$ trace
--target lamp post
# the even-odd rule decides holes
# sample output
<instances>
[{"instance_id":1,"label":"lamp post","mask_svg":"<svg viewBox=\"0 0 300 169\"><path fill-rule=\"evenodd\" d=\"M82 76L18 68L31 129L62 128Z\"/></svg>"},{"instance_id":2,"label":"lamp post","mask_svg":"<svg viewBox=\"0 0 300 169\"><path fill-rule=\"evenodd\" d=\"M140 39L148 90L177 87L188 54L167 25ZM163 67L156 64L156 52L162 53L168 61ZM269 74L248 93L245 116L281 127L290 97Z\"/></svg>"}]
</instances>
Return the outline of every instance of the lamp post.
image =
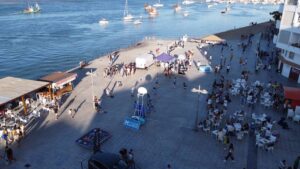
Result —
<instances>
[{"instance_id":1,"label":"lamp post","mask_svg":"<svg viewBox=\"0 0 300 169\"><path fill-rule=\"evenodd\" d=\"M198 129L199 113L200 109L200 98L201 94L207 94L208 92L207 90L203 89L201 91L201 87L199 84L198 89L194 88L193 87L192 92L197 93L198 93L197 104L197 108L195 118L195 122L194 131L196 131L197 133Z\"/></svg>"},{"instance_id":2,"label":"lamp post","mask_svg":"<svg viewBox=\"0 0 300 169\"><path fill-rule=\"evenodd\" d=\"M86 73L86 75L90 76L91 77L92 89L92 102L94 99L94 83L93 76L96 76L96 73L92 71L92 68L91 71Z\"/></svg>"}]
</instances>

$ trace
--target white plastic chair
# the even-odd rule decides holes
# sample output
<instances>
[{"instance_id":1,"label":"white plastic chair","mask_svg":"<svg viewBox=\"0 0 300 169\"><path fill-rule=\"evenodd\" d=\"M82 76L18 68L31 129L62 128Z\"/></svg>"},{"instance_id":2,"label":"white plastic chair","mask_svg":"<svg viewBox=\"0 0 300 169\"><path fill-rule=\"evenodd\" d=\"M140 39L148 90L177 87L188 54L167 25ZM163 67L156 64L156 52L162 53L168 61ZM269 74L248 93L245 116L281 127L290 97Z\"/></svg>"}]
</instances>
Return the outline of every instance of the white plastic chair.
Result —
<instances>
[{"instance_id":1,"label":"white plastic chair","mask_svg":"<svg viewBox=\"0 0 300 169\"><path fill-rule=\"evenodd\" d=\"M288 109L287 118L289 118L293 119L293 118L295 114L293 110L292 109Z\"/></svg>"},{"instance_id":2,"label":"white plastic chair","mask_svg":"<svg viewBox=\"0 0 300 169\"><path fill-rule=\"evenodd\" d=\"M300 120L300 115L295 115L293 118L294 123L295 122L298 122L299 124Z\"/></svg>"},{"instance_id":3,"label":"white plastic chair","mask_svg":"<svg viewBox=\"0 0 300 169\"><path fill-rule=\"evenodd\" d=\"M244 135L244 133L242 132L238 132L236 135L238 140L242 140Z\"/></svg>"}]
</instances>

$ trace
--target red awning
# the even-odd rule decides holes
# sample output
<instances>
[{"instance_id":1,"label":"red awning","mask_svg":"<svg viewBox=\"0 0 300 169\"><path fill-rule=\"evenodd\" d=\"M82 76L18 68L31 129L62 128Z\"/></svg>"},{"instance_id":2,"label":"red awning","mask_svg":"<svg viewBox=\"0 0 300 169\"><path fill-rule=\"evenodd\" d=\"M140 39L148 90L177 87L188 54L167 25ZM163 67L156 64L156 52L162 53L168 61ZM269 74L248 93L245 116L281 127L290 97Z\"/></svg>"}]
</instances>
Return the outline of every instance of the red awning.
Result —
<instances>
[{"instance_id":1,"label":"red awning","mask_svg":"<svg viewBox=\"0 0 300 169\"><path fill-rule=\"evenodd\" d=\"M284 87L284 95L285 99L298 100L300 100L300 88L288 87Z\"/></svg>"}]
</instances>

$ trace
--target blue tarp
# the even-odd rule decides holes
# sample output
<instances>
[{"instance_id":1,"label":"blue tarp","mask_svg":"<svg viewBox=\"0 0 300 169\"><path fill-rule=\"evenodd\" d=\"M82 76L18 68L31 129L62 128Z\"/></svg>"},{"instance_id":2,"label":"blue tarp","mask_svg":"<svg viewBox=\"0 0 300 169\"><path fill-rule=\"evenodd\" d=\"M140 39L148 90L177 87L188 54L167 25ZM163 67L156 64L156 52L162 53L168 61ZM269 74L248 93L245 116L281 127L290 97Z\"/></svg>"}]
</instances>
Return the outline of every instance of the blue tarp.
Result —
<instances>
[{"instance_id":1,"label":"blue tarp","mask_svg":"<svg viewBox=\"0 0 300 169\"><path fill-rule=\"evenodd\" d=\"M168 54L164 53L163 53L158 56L156 58L157 61L168 63L174 60L174 57Z\"/></svg>"}]
</instances>

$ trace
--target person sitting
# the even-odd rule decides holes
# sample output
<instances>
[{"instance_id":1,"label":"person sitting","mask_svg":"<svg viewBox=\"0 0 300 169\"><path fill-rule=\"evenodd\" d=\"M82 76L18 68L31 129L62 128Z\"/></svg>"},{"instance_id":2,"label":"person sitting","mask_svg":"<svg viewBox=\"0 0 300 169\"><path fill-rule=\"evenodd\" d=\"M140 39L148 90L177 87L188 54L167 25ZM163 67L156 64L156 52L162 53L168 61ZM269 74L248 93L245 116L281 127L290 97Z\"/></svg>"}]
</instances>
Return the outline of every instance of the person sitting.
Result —
<instances>
[{"instance_id":1,"label":"person sitting","mask_svg":"<svg viewBox=\"0 0 300 169\"><path fill-rule=\"evenodd\" d=\"M204 125L203 122L199 121L201 122L199 122L197 127L200 129L203 129Z\"/></svg>"},{"instance_id":2,"label":"person sitting","mask_svg":"<svg viewBox=\"0 0 300 169\"><path fill-rule=\"evenodd\" d=\"M248 132L249 130L249 124L247 122L243 124L242 129L243 132Z\"/></svg>"},{"instance_id":3,"label":"person sitting","mask_svg":"<svg viewBox=\"0 0 300 169\"><path fill-rule=\"evenodd\" d=\"M287 165L286 164L286 160L282 160L281 162L280 160L279 169L286 169Z\"/></svg>"},{"instance_id":4,"label":"person sitting","mask_svg":"<svg viewBox=\"0 0 300 169\"><path fill-rule=\"evenodd\" d=\"M284 117L283 117L278 121L278 125L279 125L284 129L290 129L287 123L288 122L286 122Z\"/></svg>"},{"instance_id":5,"label":"person sitting","mask_svg":"<svg viewBox=\"0 0 300 169\"><path fill-rule=\"evenodd\" d=\"M217 132L217 140L222 142L224 138L225 134L222 129L218 129L220 130Z\"/></svg>"}]
</instances>

